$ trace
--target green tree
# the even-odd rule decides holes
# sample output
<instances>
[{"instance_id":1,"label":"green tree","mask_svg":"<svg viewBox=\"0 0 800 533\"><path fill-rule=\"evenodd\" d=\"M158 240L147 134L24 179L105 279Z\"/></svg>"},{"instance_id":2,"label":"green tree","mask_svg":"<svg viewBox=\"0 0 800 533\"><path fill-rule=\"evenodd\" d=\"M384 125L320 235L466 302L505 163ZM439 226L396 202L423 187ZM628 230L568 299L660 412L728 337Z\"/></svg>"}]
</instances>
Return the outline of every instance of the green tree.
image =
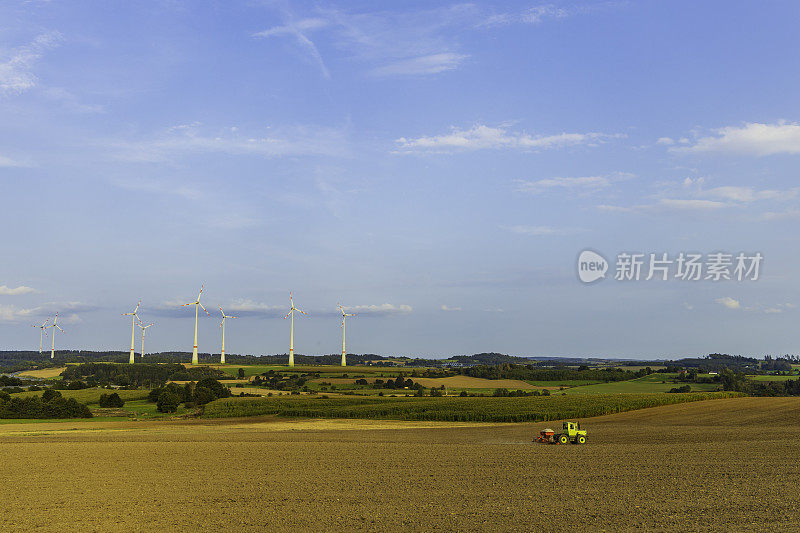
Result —
<instances>
[{"instance_id":1,"label":"green tree","mask_svg":"<svg viewBox=\"0 0 800 533\"><path fill-rule=\"evenodd\" d=\"M181 399L178 395L172 392L166 391L159 396L157 403L157 411L164 413L172 413L176 412Z\"/></svg>"}]
</instances>

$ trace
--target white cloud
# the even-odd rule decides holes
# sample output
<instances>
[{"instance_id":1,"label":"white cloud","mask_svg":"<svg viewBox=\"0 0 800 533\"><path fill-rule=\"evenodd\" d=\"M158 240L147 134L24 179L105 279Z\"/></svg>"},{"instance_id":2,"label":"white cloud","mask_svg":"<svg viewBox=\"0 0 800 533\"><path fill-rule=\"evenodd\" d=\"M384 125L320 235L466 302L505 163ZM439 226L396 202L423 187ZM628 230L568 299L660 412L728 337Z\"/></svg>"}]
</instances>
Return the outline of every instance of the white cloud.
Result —
<instances>
[{"instance_id":1,"label":"white cloud","mask_svg":"<svg viewBox=\"0 0 800 533\"><path fill-rule=\"evenodd\" d=\"M0 304L0 321L5 322L17 322L37 316L36 308L21 308L11 305Z\"/></svg>"},{"instance_id":2,"label":"white cloud","mask_svg":"<svg viewBox=\"0 0 800 533\"><path fill-rule=\"evenodd\" d=\"M764 313L769 314L773 314L782 313L783 311L782 309L774 307L770 308L764 309Z\"/></svg>"},{"instance_id":3,"label":"white cloud","mask_svg":"<svg viewBox=\"0 0 800 533\"><path fill-rule=\"evenodd\" d=\"M741 127L726 127L715 130L716 135L698 138L693 145L673 148L670 150L676 151L700 153L707 152L730 153L746 155L763 156L777 154L795 154L800 153L800 124L780 122L776 124L754 123L747 123Z\"/></svg>"},{"instance_id":4,"label":"white cloud","mask_svg":"<svg viewBox=\"0 0 800 533\"><path fill-rule=\"evenodd\" d=\"M558 19L564 18L570 15L570 11L562 7L559 7L552 4L547 4L532 7L517 13L503 13L491 15L478 25L480 27L487 27L500 26L514 24L538 24L547 18Z\"/></svg>"},{"instance_id":5,"label":"white cloud","mask_svg":"<svg viewBox=\"0 0 800 533\"><path fill-rule=\"evenodd\" d=\"M666 145L671 145L675 144L675 142L672 138L668 137L662 137L657 140L657 144Z\"/></svg>"},{"instance_id":6,"label":"white cloud","mask_svg":"<svg viewBox=\"0 0 800 533\"><path fill-rule=\"evenodd\" d=\"M223 307L227 313L243 317L247 316L250 317L255 316L271 318L283 317L289 310L288 305L270 305L248 299L238 299Z\"/></svg>"},{"instance_id":7,"label":"white cloud","mask_svg":"<svg viewBox=\"0 0 800 533\"><path fill-rule=\"evenodd\" d=\"M800 218L800 209L788 209L788 210L777 212L772 211L763 213L760 218L763 220L771 221L776 220L793 219Z\"/></svg>"},{"instance_id":8,"label":"white cloud","mask_svg":"<svg viewBox=\"0 0 800 533\"><path fill-rule=\"evenodd\" d=\"M13 288L9 287L3 284L0 288L0 295L19 295L32 293L37 292L34 288L26 286L20 286Z\"/></svg>"},{"instance_id":9,"label":"white cloud","mask_svg":"<svg viewBox=\"0 0 800 533\"><path fill-rule=\"evenodd\" d=\"M512 132L505 126L492 127L478 124L469 129L465 130L453 127L450 133L434 136L424 136L416 138L407 138L403 137L396 140L399 152L440 152L463 151L486 149L502 149L533 150L550 149L573 145L594 145L604 142L609 138L621 136L593 132L587 133L563 133L545 136L541 135L533 136L523 132Z\"/></svg>"},{"instance_id":10,"label":"white cloud","mask_svg":"<svg viewBox=\"0 0 800 533\"><path fill-rule=\"evenodd\" d=\"M0 57L0 95L15 95L20 94L36 86L38 80L32 70L37 60L39 60L44 52L57 46L62 38L58 32L51 32L38 35L30 44L15 49L5 58Z\"/></svg>"},{"instance_id":11,"label":"white cloud","mask_svg":"<svg viewBox=\"0 0 800 533\"><path fill-rule=\"evenodd\" d=\"M452 53L440 53L405 59L377 67L370 72L375 76L383 77L400 76L415 76L436 74L458 68L463 61L470 56L467 55Z\"/></svg>"},{"instance_id":12,"label":"white cloud","mask_svg":"<svg viewBox=\"0 0 800 533\"><path fill-rule=\"evenodd\" d=\"M441 307L441 310L447 312L455 312L462 311L462 307L451 307L443 304Z\"/></svg>"},{"instance_id":13,"label":"white cloud","mask_svg":"<svg viewBox=\"0 0 800 533\"><path fill-rule=\"evenodd\" d=\"M359 315L384 316L392 315L407 314L412 313L412 307L404 304L398 305L397 305L387 303L379 305L369 305L347 306L342 306L346 313L355 313Z\"/></svg>"},{"instance_id":14,"label":"white cloud","mask_svg":"<svg viewBox=\"0 0 800 533\"><path fill-rule=\"evenodd\" d=\"M307 35L308 32L328 25L327 21L316 18L302 19L296 23L289 23L283 26L275 27L253 34L253 37L260 38L267 38L277 36L289 36L293 37L298 46L305 51L308 55L319 68L322 74L326 79L330 79L330 73L316 45Z\"/></svg>"},{"instance_id":15,"label":"white cloud","mask_svg":"<svg viewBox=\"0 0 800 533\"><path fill-rule=\"evenodd\" d=\"M562 235L567 235L576 233L578 230L571 228L558 228L547 226L537 226L518 225L505 228L514 233L522 235L535 236Z\"/></svg>"},{"instance_id":16,"label":"white cloud","mask_svg":"<svg viewBox=\"0 0 800 533\"><path fill-rule=\"evenodd\" d=\"M762 200L787 199L797 197L797 189L785 191L777 190L757 190L752 187L732 186L722 186L710 189L703 190L699 193L704 196L721 198L727 200L746 203Z\"/></svg>"},{"instance_id":17,"label":"white cloud","mask_svg":"<svg viewBox=\"0 0 800 533\"><path fill-rule=\"evenodd\" d=\"M228 128L215 135L204 131L199 123L172 127L160 134L147 139L137 140L121 140L104 142L104 147L109 148L117 158L129 161L154 162L162 162L176 156L203 153L220 153L232 155L249 155L270 158L276 157L305 155L347 156L350 151L344 130L318 127L296 127L283 130L272 135L247 136Z\"/></svg>"},{"instance_id":18,"label":"white cloud","mask_svg":"<svg viewBox=\"0 0 800 533\"><path fill-rule=\"evenodd\" d=\"M740 302L731 297L723 297L715 300L718 303L724 306L729 309L740 309Z\"/></svg>"},{"instance_id":19,"label":"white cloud","mask_svg":"<svg viewBox=\"0 0 800 533\"><path fill-rule=\"evenodd\" d=\"M623 180L633 178L634 174L624 173L617 173L612 175L604 176L562 177L557 177L534 180L517 180L517 191L534 194L540 194L550 190L554 190L558 189L571 191L580 190L590 192L609 187L612 183Z\"/></svg>"},{"instance_id":20,"label":"white cloud","mask_svg":"<svg viewBox=\"0 0 800 533\"><path fill-rule=\"evenodd\" d=\"M96 306L79 302L50 302L31 308L22 308L11 305L4 305L0 304L0 321L5 322L18 322L26 320L40 319L45 317L52 318L57 312L59 315L58 322L60 324L76 323L82 321L78 313L93 311L100 308Z\"/></svg>"},{"instance_id":21,"label":"white cloud","mask_svg":"<svg viewBox=\"0 0 800 533\"><path fill-rule=\"evenodd\" d=\"M0 155L0 168L20 167L24 167L28 166L28 165L17 160L4 156Z\"/></svg>"},{"instance_id":22,"label":"white cloud","mask_svg":"<svg viewBox=\"0 0 800 533\"><path fill-rule=\"evenodd\" d=\"M49 99L59 103L68 111L76 113L100 113L104 112L104 107L100 105L88 104L81 103L75 95L63 88L57 87L46 88L41 91L44 96Z\"/></svg>"},{"instance_id":23,"label":"white cloud","mask_svg":"<svg viewBox=\"0 0 800 533\"><path fill-rule=\"evenodd\" d=\"M658 206L672 209L689 210L715 210L729 206L726 203L717 201L696 199L683 199L663 198L658 201Z\"/></svg>"}]
</instances>

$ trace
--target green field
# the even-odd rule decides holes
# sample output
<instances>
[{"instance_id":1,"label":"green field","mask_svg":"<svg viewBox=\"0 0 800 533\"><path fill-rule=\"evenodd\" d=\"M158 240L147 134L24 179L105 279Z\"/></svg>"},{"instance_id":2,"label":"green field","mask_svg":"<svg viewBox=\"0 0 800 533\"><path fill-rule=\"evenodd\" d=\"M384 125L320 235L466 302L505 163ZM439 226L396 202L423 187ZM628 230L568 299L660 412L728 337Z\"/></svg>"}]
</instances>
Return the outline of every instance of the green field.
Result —
<instances>
[{"instance_id":1,"label":"green field","mask_svg":"<svg viewBox=\"0 0 800 533\"><path fill-rule=\"evenodd\" d=\"M747 378L756 381L773 381L778 382L790 380L796 380L800 379L800 376L796 375L783 376L781 375L748 375Z\"/></svg>"},{"instance_id":2,"label":"green field","mask_svg":"<svg viewBox=\"0 0 800 533\"><path fill-rule=\"evenodd\" d=\"M570 394L617 394L624 393L628 394L655 393L665 393L674 388L684 385L683 383L676 383L672 381L677 375L668 373L655 373L647 376L626 381L612 382L584 386L567 389L563 392ZM717 390L720 386L719 384L708 384L688 383L692 388L692 392L709 392Z\"/></svg>"},{"instance_id":3,"label":"green field","mask_svg":"<svg viewBox=\"0 0 800 533\"><path fill-rule=\"evenodd\" d=\"M207 405L203 417L208 418L247 417L263 415L274 415L283 417L340 418L495 422L542 421L596 416L670 404L739 396L739 393L713 393L600 395L539 397L471 398L452 397L434 398L382 398L376 397L362 398L348 397L326 398L314 397L232 398L216 400Z\"/></svg>"},{"instance_id":4,"label":"green field","mask_svg":"<svg viewBox=\"0 0 800 533\"><path fill-rule=\"evenodd\" d=\"M528 383L535 386L556 388L561 386L566 387L573 387L590 385L602 383L602 381L584 380L560 380L552 381L530 380L524 380Z\"/></svg>"},{"instance_id":5,"label":"green field","mask_svg":"<svg viewBox=\"0 0 800 533\"><path fill-rule=\"evenodd\" d=\"M64 398L73 398L82 403L90 405L99 403L100 395L116 392L124 401L146 399L150 390L118 390L91 388L92 389L72 390L61 390L59 391ZM12 397L42 396L43 391L27 391L25 392L11 394Z\"/></svg>"}]
</instances>

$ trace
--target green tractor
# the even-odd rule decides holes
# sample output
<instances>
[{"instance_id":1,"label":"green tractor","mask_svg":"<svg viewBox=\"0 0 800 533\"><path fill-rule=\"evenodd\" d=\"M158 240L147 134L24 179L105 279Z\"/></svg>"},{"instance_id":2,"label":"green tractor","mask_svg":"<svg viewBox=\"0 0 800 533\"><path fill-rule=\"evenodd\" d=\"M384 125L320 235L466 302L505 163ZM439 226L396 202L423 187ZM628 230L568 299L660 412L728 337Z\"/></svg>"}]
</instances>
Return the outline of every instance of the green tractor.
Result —
<instances>
[{"instance_id":1,"label":"green tractor","mask_svg":"<svg viewBox=\"0 0 800 533\"><path fill-rule=\"evenodd\" d=\"M587 430L581 430L579 422L568 422L564 421L562 433L557 434L551 429L546 429L540 432L540 435L537 437L536 442L554 444L566 444L570 443L577 444L585 444L587 437Z\"/></svg>"}]
</instances>

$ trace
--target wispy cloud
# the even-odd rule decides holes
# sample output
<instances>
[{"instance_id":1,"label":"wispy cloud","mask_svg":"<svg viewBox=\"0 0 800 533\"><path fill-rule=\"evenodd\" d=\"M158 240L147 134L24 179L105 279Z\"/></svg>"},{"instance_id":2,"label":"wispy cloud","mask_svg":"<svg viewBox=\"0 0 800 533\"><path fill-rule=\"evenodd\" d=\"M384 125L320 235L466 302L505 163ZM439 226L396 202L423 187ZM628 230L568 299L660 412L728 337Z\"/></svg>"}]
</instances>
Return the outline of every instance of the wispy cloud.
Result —
<instances>
[{"instance_id":1,"label":"wispy cloud","mask_svg":"<svg viewBox=\"0 0 800 533\"><path fill-rule=\"evenodd\" d=\"M163 162L175 157L199 153L220 153L232 155L249 155L269 158L304 155L346 156L350 152L345 130L319 127L298 127L282 129L270 135L244 135L236 128L228 128L211 134L198 123L193 123L171 127L160 133L147 138L135 140L118 140L104 141L105 147L109 148L116 158L129 161L152 162Z\"/></svg>"},{"instance_id":2,"label":"wispy cloud","mask_svg":"<svg viewBox=\"0 0 800 533\"><path fill-rule=\"evenodd\" d=\"M374 68L371 72L374 76L384 77L399 76L416 76L436 74L446 71L455 69L459 67L463 61L469 57L468 55L452 53L440 53L406 59L398 61Z\"/></svg>"},{"instance_id":3,"label":"wispy cloud","mask_svg":"<svg viewBox=\"0 0 800 533\"><path fill-rule=\"evenodd\" d=\"M547 19L556 19L582 12L588 12L587 8L575 7L568 10L551 5L535 6L516 13L490 13L476 4L462 3L447 6L413 10L383 9L379 11L352 12L331 7L318 7L308 10L305 17L299 16L285 8L281 10L282 23L253 34L256 39L291 38L297 47L319 67L324 77L330 78L330 71L323 58L323 54L330 57L338 53L344 55L346 60L359 62L366 65L370 76L377 77L428 76L458 69L471 54L463 50L460 37L466 31L484 30L516 23L537 24Z\"/></svg>"},{"instance_id":4,"label":"wispy cloud","mask_svg":"<svg viewBox=\"0 0 800 533\"><path fill-rule=\"evenodd\" d=\"M62 38L59 32L49 32L38 35L30 44L19 47L4 55L0 51L0 96L7 96L20 94L36 86L38 81L37 76L32 72L36 62L40 59L44 52L57 46Z\"/></svg>"},{"instance_id":5,"label":"wispy cloud","mask_svg":"<svg viewBox=\"0 0 800 533\"><path fill-rule=\"evenodd\" d=\"M732 297L723 297L715 300L718 303L729 309L740 309L740 302Z\"/></svg>"},{"instance_id":6,"label":"wispy cloud","mask_svg":"<svg viewBox=\"0 0 800 533\"><path fill-rule=\"evenodd\" d=\"M462 311L462 307L451 307L447 305L443 304L440 309L443 311L448 312L457 312Z\"/></svg>"},{"instance_id":7,"label":"wispy cloud","mask_svg":"<svg viewBox=\"0 0 800 533\"><path fill-rule=\"evenodd\" d=\"M29 166L28 165L12 158L0 155L0 168L23 167Z\"/></svg>"},{"instance_id":8,"label":"wispy cloud","mask_svg":"<svg viewBox=\"0 0 800 533\"><path fill-rule=\"evenodd\" d=\"M361 316L380 316L401 315L411 313L413 309L410 305L402 304L398 305L387 303L377 305L368 305L342 306L346 313L355 313Z\"/></svg>"},{"instance_id":9,"label":"wispy cloud","mask_svg":"<svg viewBox=\"0 0 800 533\"><path fill-rule=\"evenodd\" d=\"M328 22L319 18L309 18L294 22L290 21L281 26L278 26L253 34L254 38L264 38L286 36L292 37L301 49L303 49L312 60L319 68L321 73L326 79L330 79L330 73L316 45L308 36L311 31L328 26Z\"/></svg>"},{"instance_id":10,"label":"wispy cloud","mask_svg":"<svg viewBox=\"0 0 800 533\"><path fill-rule=\"evenodd\" d=\"M5 285L0 285L0 295L20 295L33 293L37 292L34 288L26 286L20 286L12 288Z\"/></svg>"},{"instance_id":11,"label":"wispy cloud","mask_svg":"<svg viewBox=\"0 0 800 533\"><path fill-rule=\"evenodd\" d=\"M12 305L6 305L0 304L0 321L5 322L19 322L27 320L39 319L47 317L51 318L59 312L58 323L62 324L77 323L82 321L79 313L91 312L101 308L95 305L78 302L72 302L49 302L33 307L24 308Z\"/></svg>"},{"instance_id":12,"label":"wispy cloud","mask_svg":"<svg viewBox=\"0 0 800 533\"><path fill-rule=\"evenodd\" d=\"M571 14L568 9L550 4L543 4L545 5L534 6L518 12L509 12L493 14L487 17L485 20L478 24L479 27L491 27L508 25L513 24L538 24L547 19L562 19L567 17Z\"/></svg>"},{"instance_id":13,"label":"wispy cloud","mask_svg":"<svg viewBox=\"0 0 800 533\"><path fill-rule=\"evenodd\" d=\"M288 306L284 305L270 305L249 299L238 299L222 307L229 313L243 317L282 318L289 310Z\"/></svg>"},{"instance_id":14,"label":"wispy cloud","mask_svg":"<svg viewBox=\"0 0 800 533\"><path fill-rule=\"evenodd\" d=\"M636 175L628 173L616 173L611 175L599 176L567 177L557 177L534 180L517 180L517 191L532 194L541 194L549 191L558 190L569 192L591 192L606 188L617 182L633 178Z\"/></svg>"},{"instance_id":15,"label":"wispy cloud","mask_svg":"<svg viewBox=\"0 0 800 533\"><path fill-rule=\"evenodd\" d=\"M757 123L748 123L740 127L733 126L725 127L714 130L715 135L701 137L688 146L673 147L670 151L679 152L702 153L724 153L759 156L764 156L778 154L800 154L800 126L796 123L779 122L775 124Z\"/></svg>"},{"instance_id":16,"label":"wispy cloud","mask_svg":"<svg viewBox=\"0 0 800 533\"><path fill-rule=\"evenodd\" d=\"M396 140L397 152L443 152L466 151L489 149L505 149L531 151L559 148L572 145L596 145L604 142L608 139L621 136L594 132L586 133L563 133L551 135L531 135L524 132L509 131L507 126L492 127L479 124L465 130L453 126L449 133L439 135L410 138L403 137Z\"/></svg>"}]
</instances>

